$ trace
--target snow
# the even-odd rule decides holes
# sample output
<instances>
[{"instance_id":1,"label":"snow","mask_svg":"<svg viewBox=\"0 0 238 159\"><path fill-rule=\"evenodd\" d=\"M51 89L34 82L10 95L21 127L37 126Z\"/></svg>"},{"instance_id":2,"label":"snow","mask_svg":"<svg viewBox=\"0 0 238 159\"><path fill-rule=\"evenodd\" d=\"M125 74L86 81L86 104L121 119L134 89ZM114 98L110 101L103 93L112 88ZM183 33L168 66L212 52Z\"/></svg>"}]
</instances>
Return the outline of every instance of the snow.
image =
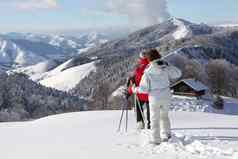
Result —
<instances>
[{"instance_id":1,"label":"snow","mask_svg":"<svg viewBox=\"0 0 238 159\"><path fill-rule=\"evenodd\" d=\"M75 36L53 35L29 33L6 33L0 35L0 63L3 65L8 65L7 70L13 71L11 70L21 67L26 67L40 63L49 60L62 59L62 57L67 57L70 55L75 55L86 51L99 44L104 43L107 41L105 36L98 33L92 33L94 34L87 33L81 38L73 37ZM40 53L34 48L31 48L29 44L33 43L37 46L42 49ZM38 80L42 76L36 73L32 79ZM44 48L47 48L46 52L45 53ZM23 40L23 42L19 42L19 40ZM50 51L50 54L46 53ZM21 69L24 71L26 69Z\"/></svg>"},{"instance_id":2,"label":"snow","mask_svg":"<svg viewBox=\"0 0 238 159\"><path fill-rule=\"evenodd\" d=\"M234 115L238 115L238 99L229 97L222 97L224 100L224 109L222 110L218 110L213 108L213 100L211 95L207 94L208 95L203 96L199 99L198 99L195 97L181 96L177 95L173 95L173 97L170 106L170 111L179 111L196 112L206 112L220 114ZM111 94L110 98L116 97L123 97L123 90L126 88L123 86L121 86Z\"/></svg>"},{"instance_id":3,"label":"snow","mask_svg":"<svg viewBox=\"0 0 238 159\"><path fill-rule=\"evenodd\" d=\"M173 37L177 40L184 38L188 35L189 31L185 24L184 23L184 22L178 19L174 18L173 21L174 25L178 26L177 27L177 30L173 33Z\"/></svg>"},{"instance_id":4,"label":"snow","mask_svg":"<svg viewBox=\"0 0 238 159\"><path fill-rule=\"evenodd\" d=\"M14 43L8 40L0 39L0 62L3 63L7 63L11 64L14 63L20 66L32 65L42 61L47 59L36 54L31 53L33 52L27 51L22 49Z\"/></svg>"},{"instance_id":5,"label":"snow","mask_svg":"<svg viewBox=\"0 0 238 159\"><path fill-rule=\"evenodd\" d=\"M86 52L92 48L91 46L89 47L87 47L82 49L78 49L78 54L82 54L80 53Z\"/></svg>"},{"instance_id":6,"label":"snow","mask_svg":"<svg viewBox=\"0 0 238 159\"><path fill-rule=\"evenodd\" d=\"M72 59L71 59L67 61L57 67L51 71L50 72L51 75L54 75L59 73L63 71L62 70L66 69L68 66L72 61Z\"/></svg>"},{"instance_id":7,"label":"snow","mask_svg":"<svg viewBox=\"0 0 238 159\"><path fill-rule=\"evenodd\" d=\"M58 66L52 70L49 71L44 73L37 73L30 76L30 78L34 81L40 81L44 79L49 78L58 74L61 72L62 72L62 70L66 69L72 60L71 58L70 60L69 60Z\"/></svg>"},{"instance_id":8,"label":"snow","mask_svg":"<svg viewBox=\"0 0 238 159\"><path fill-rule=\"evenodd\" d=\"M238 115L238 100L237 98L223 97L222 97L224 100L224 106L225 104L224 110L223 110L217 113L225 114L236 115Z\"/></svg>"},{"instance_id":9,"label":"snow","mask_svg":"<svg viewBox=\"0 0 238 159\"><path fill-rule=\"evenodd\" d=\"M170 106L170 110L173 111L178 111L197 112L206 112L219 114L234 115L238 115L238 99L231 98L227 97L222 97L224 100L224 108L223 110L219 110L215 109L212 107L213 103L212 99L206 98L208 99L201 98L203 99L197 99L196 97L192 97L178 96L174 95Z\"/></svg>"},{"instance_id":10,"label":"snow","mask_svg":"<svg viewBox=\"0 0 238 159\"><path fill-rule=\"evenodd\" d=\"M35 65L30 65L32 66L18 68L12 71L13 72L17 72L21 73L21 72L26 74L30 76L30 77L33 76L39 75L44 73L54 68L57 64L53 61L45 61L38 63Z\"/></svg>"},{"instance_id":11,"label":"snow","mask_svg":"<svg viewBox=\"0 0 238 159\"><path fill-rule=\"evenodd\" d=\"M238 24L219 24L221 25L216 25L219 27L238 27Z\"/></svg>"},{"instance_id":12,"label":"snow","mask_svg":"<svg viewBox=\"0 0 238 159\"><path fill-rule=\"evenodd\" d=\"M73 88L83 79L91 73L91 72L96 71L95 62L92 62L90 63L74 67L72 67L63 71L61 69L59 72L59 68L57 68L50 73L54 73L49 78L45 78L39 82L41 84L47 87L55 88L55 89L63 91L68 91Z\"/></svg>"},{"instance_id":13,"label":"snow","mask_svg":"<svg viewBox=\"0 0 238 159\"><path fill-rule=\"evenodd\" d=\"M52 36L52 38L49 43L50 44L54 46L60 46L63 41L65 40L64 37L58 36L60 35L54 35L56 36Z\"/></svg>"},{"instance_id":14,"label":"snow","mask_svg":"<svg viewBox=\"0 0 238 159\"><path fill-rule=\"evenodd\" d=\"M197 91L208 90L208 87L204 85L204 84L199 81L197 81L193 79L187 79L183 80L183 81Z\"/></svg>"},{"instance_id":15,"label":"snow","mask_svg":"<svg viewBox=\"0 0 238 159\"><path fill-rule=\"evenodd\" d=\"M72 40L68 40L67 42L69 46L71 46L73 48L77 48L77 43Z\"/></svg>"},{"instance_id":16,"label":"snow","mask_svg":"<svg viewBox=\"0 0 238 159\"><path fill-rule=\"evenodd\" d=\"M76 48L81 46L81 44L77 44L76 41L75 41L72 39L65 37L62 35L53 35L48 37L49 41L50 46L51 45L60 47L64 45L65 44L70 47L75 49Z\"/></svg>"},{"instance_id":17,"label":"snow","mask_svg":"<svg viewBox=\"0 0 238 159\"><path fill-rule=\"evenodd\" d=\"M173 111L181 111L198 112L213 112L211 105L212 102L200 99L201 100L196 99L195 97L191 97L179 96L174 95L170 106L170 110Z\"/></svg>"},{"instance_id":18,"label":"snow","mask_svg":"<svg viewBox=\"0 0 238 159\"><path fill-rule=\"evenodd\" d=\"M73 159L93 159L97 158L112 159L128 159L157 159L161 158L166 159L237 159L238 155L238 128L236 127L238 120L238 116L231 116L215 114L183 112L172 112L170 115L172 123L172 128L173 138L167 143L163 143L158 146L149 145L147 142L149 131L147 130L140 132L135 129L134 113L130 110L129 115L129 123L128 132L121 131L120 133L116 132L121 111L96 111L94 112L87 112L71 113L53 116L30 122L6 123L0 123L1 158L8 159L22 158L27 159L64 159L68 158Z\"/></svg>"}]
</instances>

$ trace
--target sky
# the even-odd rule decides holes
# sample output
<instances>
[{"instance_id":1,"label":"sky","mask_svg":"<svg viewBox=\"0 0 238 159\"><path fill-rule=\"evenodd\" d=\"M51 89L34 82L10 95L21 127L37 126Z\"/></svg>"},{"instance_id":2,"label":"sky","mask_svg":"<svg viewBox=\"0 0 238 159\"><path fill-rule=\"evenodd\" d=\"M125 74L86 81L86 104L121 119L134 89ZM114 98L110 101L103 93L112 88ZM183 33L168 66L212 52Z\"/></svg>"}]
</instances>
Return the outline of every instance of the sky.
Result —
<instances>
[{"instance_id":1,"label":"sky","mask_svg":"<svg viewBox=\"0 0 238 159\"><path fill-rule=\"evenodd\" d=\"M238 22L238 0L162 0L0 0L0 17L1 23L0 28L0 32L11 32L15 31L28 32L47 32L59 30L63 31L66 30L74 30L113 27L134 27L138 25L146 26L153 23L157 23L169 17L169 16L183 18L198 23L202 22L212 24L226 22Z\"/></svg>"}]
</instances>

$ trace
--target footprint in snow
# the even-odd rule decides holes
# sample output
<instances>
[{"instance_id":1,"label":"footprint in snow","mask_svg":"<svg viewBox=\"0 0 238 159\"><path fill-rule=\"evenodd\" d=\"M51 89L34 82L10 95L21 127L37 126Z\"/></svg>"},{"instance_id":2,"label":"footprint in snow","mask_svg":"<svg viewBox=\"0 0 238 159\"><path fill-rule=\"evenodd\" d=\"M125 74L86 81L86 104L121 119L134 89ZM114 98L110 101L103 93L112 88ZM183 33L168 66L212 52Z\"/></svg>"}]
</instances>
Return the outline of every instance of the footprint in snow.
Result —
<instances>
[{"instance_id":1,"label":"footprint in snow","mask_svg":"<svg viewBox=\"0 0 238 159\"><path fill-rule=\"evenodd\" d=\"M150 135L149 131L142 131L141 134L141 139L140 144L143 148L145 152L145 153L154 154L168 153L192 155L192 156L205 158L205 159L217 157L222 157L226 158L228 157L232 159L238 159L236 152L233 148L225 149L224 149L211 145L207 142L202 141L195 139L191 136L187 136L177 133L173 134L171 140L170 138L169 142L164 142L157 146L154 146L150 144L148 144ZM220 141L220 144L222 144L222 141Z\"/></svg>"}]
</instances>

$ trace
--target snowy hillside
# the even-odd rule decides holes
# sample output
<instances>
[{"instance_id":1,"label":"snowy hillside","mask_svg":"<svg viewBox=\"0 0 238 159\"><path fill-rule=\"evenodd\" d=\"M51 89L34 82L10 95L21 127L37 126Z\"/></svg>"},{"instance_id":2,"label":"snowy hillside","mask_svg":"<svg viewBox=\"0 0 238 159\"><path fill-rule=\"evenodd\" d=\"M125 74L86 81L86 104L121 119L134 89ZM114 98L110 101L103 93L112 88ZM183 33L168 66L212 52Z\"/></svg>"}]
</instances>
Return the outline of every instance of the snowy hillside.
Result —
<instances>
[{"instance_id":1,"label":"snowy hillside","mask_svg":"<svg viewBox=\"0 0 238 159\"><path fill-rule=\"evenodd\" d=\"M12 71L17 72L22 72L26 74L30 77L30 79L37 82L55 75L63 71L63 69L65 69L71 61L72 60L69 60L65 62L59 65L58 65L54 68L48 70L45 68L48 68L51 64L52 63L45 62L39 63L39 64L27 67L20 68ZM43 71L38 71L41 70ZM35 73L32 73L33 72Z\"/></svg>"},{"instance_id":2,"label":"snowy hillside","mask_svg":"<svg viewBox=\"0 0 238 159\"><path fill-rule=\"evenodd\" d=\"M167 143L163 143L158 146L147 145L148 131L144 131L140 133L135 130L134 114L130 111L129 118L129 126L128 133L123 132L119 133L116 132L120 115L120 111L103 111L99 112L88 112L72 113L53 116L30 122L6 123L0 123L1 141L0 150L1 148L1 158L8 159L22 158L27 159L41 159L45 158L56 159L64 159L68 158L73 159L93 159L97 158L110 159L146 159L153 159L157 158L170 159L238 159L238 130L236 126L238 121L237 116L230 116L201 113L176 112L170 114L172 121L172 128L173 136L172 140Z\"/></svg>"},{"instance_id":3,"label":"snowy hillside","mask_svg":"<svg viewBox=\"0 0 238 159\"><path fill-rule=\"evenodd\" d=\"M14 70L13 71L13 72L22 73L23 73L31 77L35 75L38 75L46 72L51 70L57 66L58 64L57 62L52 60L50 61L45 60L45 61L37 63L37 64L25 67L18 68Z\"/></svg>"},{"instance_id":4,"label":"snowy hillside","mask_svg":"<svg viewBox=\"0 0 238 159\"><path fill-rule=\"evenodd\" d=\"M63 67L64 67L65 63L51 71L46 73L46 77L43 80L39 81L39 83L47 87L55 88L55 89L63 91L68 91L73 88L84 78L90 73L94 71L96 71L95 62L90 62L92 63L89 63L73 67L69 68L65 70L59 69Z\"/></svg>"},{"instance_id":5,"label":"snowy hillside","mask_svg":"<svg viewBox=\"0 0 238 159\"><path fill-rule=\"evenodd\" d=\"M175 25L177 26L177 30L173 33L173 37L177 40L184 38L186 38L188 35L189 31L187 27L184 22L178 19L174 18L173 20L174 24Z\"/></svg>"},{"instance_id":6,"label":"snowy hillside","mask_svg":"<svg viewBox=\"0 0 238 159\"><path fill-rule=\"evenodd\" d=\"M1 39L0 37L0 65L3 64L7 64L10 66L21 65L19 66L31 65L36 63L40 61L46 60L46 58L42 56L38 55L35 54L30 51L25 50L21 48L14 43L5 39Z\"/></svg>"}]
</instances>

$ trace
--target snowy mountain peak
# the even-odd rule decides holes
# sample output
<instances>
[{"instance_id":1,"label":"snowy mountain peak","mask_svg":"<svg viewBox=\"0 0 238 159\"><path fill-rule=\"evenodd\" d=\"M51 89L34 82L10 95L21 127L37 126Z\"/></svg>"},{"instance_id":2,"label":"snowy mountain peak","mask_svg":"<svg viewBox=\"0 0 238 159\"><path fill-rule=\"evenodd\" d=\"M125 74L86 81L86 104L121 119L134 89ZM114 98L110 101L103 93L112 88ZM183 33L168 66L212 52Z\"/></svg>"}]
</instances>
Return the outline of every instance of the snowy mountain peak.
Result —
<instances>
[{"instance_id":1,"label":"snowy mountain peak","mask_svg":"<svg viewBox=\"0 0 238 159\"><path fill-rule=\"evenodd\" d=\"M190 31L188 27L187 28L187 24L185 24L185 21L181 19L176 18L172 18L171 20L176 27L177 25L177 28L173 34L173 37L177 40L187 37L187 35L188 35Z\"/></svg>"},{"instance_id":2,"label":"snowy mountain peak","mask_svg":"<svg viewBox=\"0 0 238 159\"><path fill-rule=\"evenodd\" d=\"M193 24L193 23L184 19L180 18L173 17L168 20L169 21L175 24L176 26L176 23L184 23L186 25Z\"/></svg>"},{"instance_id":3,"label":"snowy mountain peak","mask_svg":"<svg viewBox=\"0 0 238 159\"><path fill-rule=\"evenodd\" d=\"M95 40L100 36L95 32L93 32L88 35L89 39L94 40Z\"/></svg>"}]
</instances>

